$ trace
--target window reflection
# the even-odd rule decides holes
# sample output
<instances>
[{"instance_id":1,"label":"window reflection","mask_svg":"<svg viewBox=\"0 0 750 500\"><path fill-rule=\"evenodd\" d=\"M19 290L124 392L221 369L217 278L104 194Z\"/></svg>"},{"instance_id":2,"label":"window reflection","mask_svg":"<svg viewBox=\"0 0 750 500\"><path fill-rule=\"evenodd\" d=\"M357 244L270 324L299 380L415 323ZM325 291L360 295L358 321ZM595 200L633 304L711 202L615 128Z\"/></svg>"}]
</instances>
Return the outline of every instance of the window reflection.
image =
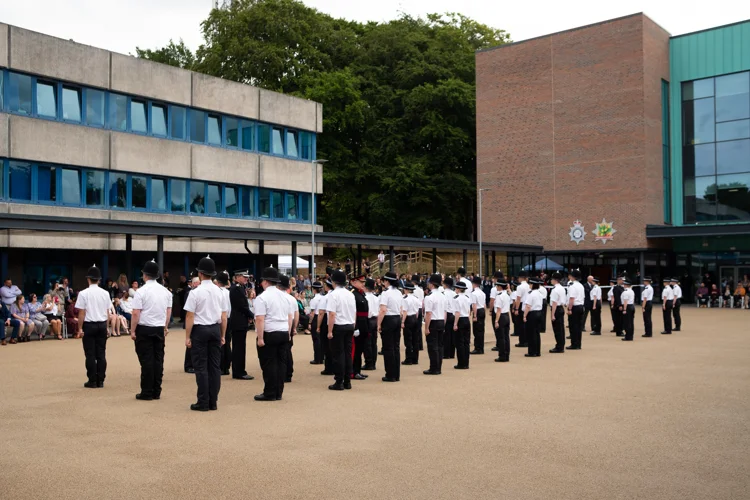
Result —
<instances>
[{"instance_id":1,"label":"window reflection","mask_svg":"<svg viewBox=\"0 0 750 500\"><path fill-rule=\"evenodd\" d=\"M37 115L53 118L57 118L57 103L56 88L55 84L38 81L37 84Z\"/></svg>"},{"instance_id":2,"label":"window reflection","mask_svg":"<svg viewBox=\"0 0 750 500\"><path fill-rule=\"evenodd\" d=\"M186 208L186 181L182 180L171 180L171 212L185 212Z\"/></svg>"},{"instance_id":3,"label":"window reflection","mask_svg":"<svg viewBox=\"0 0 750 500\"><path fill-rule=\"evenodd\" d=\"M151 209L153 210L166 211L166 181L163 179L151 179Z\"/></svg>"},{"instance_id":4,"label":"window reflection","mask_svg":"<svg viewBox=\"0 0 750 500\"><path fill-rule=\"evenodd\" d=\"M132 188L131 197L131 204L132 208L143 209L147 209L147 178L142 176L132 176L131 181Z\"/></svg>"},{"instance_id":5,"label":"window reflection","mask_svg":"<svg viewBox=\"0 0 750 500\"><path fill-rule=\"evenodd\" d=\"M104 92L92 89L88 89L86 93L86 124L101 127L104 127L105 103L105 96Z\"/></svg>"},{"instance_id":6,"label":"window reflection","mask_svg":"<svg viewBox=\"0 0 750 500\"><path fill-rule=\"evenodd\" d=\"M126 208L127 204L127 178L126 174L114 173L110 173L109 178L110 185L109 190L109 207Z\"/></svg>"},{"instance_id":7,"label":"window reflection","mask_svg":"<svg viewBox=\"0 0 750 500\"><path fill-rule=\"evenodd\" d=\"M79 170L69 169L63 168L61 172L61 191L62 203L67 204L80 205L81 201L81 179Z\"/></svg>"},{"instance_id":8,"label":"window reflection","mask_svg":"<svg viewBox=\"0 0 750 500\"><path fill-rule=\"evenodd\" d=\"M205 213L205 186L203 182L190 182L190 213L201 214Z\"/></svg>"},{"instance_id":9,"label":"window reflection","mask_svg":"<svg viewBox=\"0 0 750 500\"><path fill-rule=\"evenodd\" d=\"M103 206L105 202L104 196L105 188L105 177L104 172L98 171L86 171L86 206Z\"/></svg>"},{"instance_id":10,"label":"window reflection","mask_svg":"<svg viewBox=\"0 0 750 500\"><path fill-rule=\"evenodd\" d=\"M63 119L71 121L80 122L81 120L81 93L80 89L67 87L63 87L62 95L63 113Z\"/></svg>"},{"instance_id":11,"label":"window reflection","mask_svg":"<svg viewBox=\"0 0 750 500\"><path fill-rule=\"evenodd\" d=\"M131 128L132 132L147 133L147 119L146 102L134 100L131 100Z\"/></svg>"},{"instance_id":12,"label":"window reflection","mask_svg":"<svg viewBox=\"0 0 750 500\"><path fill-rule=\"evenodd\" d=\"M152 133L156 135L165 136L167 135L167 108L161 105L157 105L153 104L152 107Z\"/></svg>"}]
</instances>

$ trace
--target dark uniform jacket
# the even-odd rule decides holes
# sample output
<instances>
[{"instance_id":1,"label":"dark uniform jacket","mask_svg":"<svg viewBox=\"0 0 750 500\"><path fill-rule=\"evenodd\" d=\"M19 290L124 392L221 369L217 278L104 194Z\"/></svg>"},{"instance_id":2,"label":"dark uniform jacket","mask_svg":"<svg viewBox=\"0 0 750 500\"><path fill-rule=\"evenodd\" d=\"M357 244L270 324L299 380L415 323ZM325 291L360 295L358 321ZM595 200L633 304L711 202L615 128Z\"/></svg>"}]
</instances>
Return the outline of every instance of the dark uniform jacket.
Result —
<instances>
[{"instance_id":1,"label":"dark uniform jacket","mask_svg":"<svg viewBox=\"0 0 750 500\"><path fill-rule=\"evenodd\" d=\"M583 284L585 294L584 299L584 307L587 309L591 309L593 305L593 301L591 299L590 293L592 289L592 285L587 281L587 282Z\"/></svg>"},{"instance_id":2,"label":"dark uniform jacket","mask_svg":"<svg viewBox=\"0 0 750 500\"><path fill-rule=\"evenodd\" d=\"M246 294L246 288L233 283L229 290L229 294L231 309L232 313L230 317L228 326L230 330L243 330L247 331L248 327L248 320L253 318L253 314L250 310Z\"/></svg>"},{"instance_id":3,"label":"dark uniform jacket","mask_svg":"<svg viewBox=\"0 0 750 500\"><path fill-rule=\"evenodd\" d=\"M622 303L621 296L624 291L624 287L620 285L615 285L613 289L613 294L615 306L615 308L618 308L622 306Z\"/></svg>"}]
</instances>

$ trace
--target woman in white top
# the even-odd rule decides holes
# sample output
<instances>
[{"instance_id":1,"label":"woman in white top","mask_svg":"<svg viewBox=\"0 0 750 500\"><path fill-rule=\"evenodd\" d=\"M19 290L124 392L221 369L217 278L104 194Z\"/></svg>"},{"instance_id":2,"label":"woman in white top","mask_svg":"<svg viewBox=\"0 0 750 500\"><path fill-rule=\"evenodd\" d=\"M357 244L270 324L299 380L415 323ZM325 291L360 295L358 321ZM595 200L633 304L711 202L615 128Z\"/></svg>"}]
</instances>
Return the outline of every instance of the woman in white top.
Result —
<instances>
[{"instance_id":1,"label":"woman in white top","mask_svg":"<svg viewBox=\"0 0 750 500\"><path fill-rule=\"evenodd\" d=\"M60 313L59 315L60 310L54 300L51 294L46 294L43 299L41 312L47 317L49 322L51 335L55 336L60 340L62 340L62 321Z\"/></svg>"},{"instance_id":2,"label":"woman in white top","mask_svg":"<svg viewBox=\"0 0 750 500\"><path fill-rule=\"evenodd\" d=\"M543 283L538 279L532 277L529 281L531 288L524 306L524 321L526 325L526 331L528 343L528 352L524 357L540 357L541 341L540 331L543 305L543 299L538 287Z\"/></svg>"}]
</instances>

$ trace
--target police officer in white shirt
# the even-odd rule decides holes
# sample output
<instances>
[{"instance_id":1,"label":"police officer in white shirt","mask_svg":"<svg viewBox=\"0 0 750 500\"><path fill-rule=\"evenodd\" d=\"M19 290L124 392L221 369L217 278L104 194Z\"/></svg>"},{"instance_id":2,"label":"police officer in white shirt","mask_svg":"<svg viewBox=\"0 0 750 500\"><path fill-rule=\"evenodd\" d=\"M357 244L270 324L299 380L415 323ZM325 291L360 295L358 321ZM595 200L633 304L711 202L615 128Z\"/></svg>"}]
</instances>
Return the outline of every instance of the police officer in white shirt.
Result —
<instances>
[{"instance_id":1,"label":"police officer in white shirt","mask_svg":"<svg viewBox=\"0 0 750 500\"><path fill-rule=\"evenodd\" d=\"M496 271L493 276L493 285L490 291L489 302L489 308L491 316L491 323L494 327L496 320L495 299L500 291L496 285L498 281L504 281L504 274L500 271ZM496 345L491 348L492 351L498 351L498 346Z\"/></svg>"},{"instance_id":2,"label":"police officer in white shirt","mask_svg":"<svg viewBox=\"0 0 750 500\"><path fill-rule=\"evenodd\" d=\"M253 397L257 401L274 401L282 399L286 374L285 359L293 320L289 313L290 309L289 304L283 293L277 286L279 279L278 271L272 267L264 268L261 274L261 286L264 290L254 301L258 352L259 360L263 374L264 384L264 392Z\"/></svg>"},{"instance_id":3,"label":"police officer in white shirt","mask_svg":"<svg viewBox=\"0 0 750 500\"><path fill-rule=\"evenodd\" d=\"M552 353L565 353L565 330L564 321L565 315L566 291L560 284L562 276L558 271L552 274L551 280L553 287L550 295L550 299L552 319L552 325L556 343L555 347L548 352Z\"/></svg>"},{"instance_id":4,"label":"police officer in white shirt","mask_svg":"<svg viewBox=\"0 0 750 500\"><path fill-rule=\"evenodd\" d=\"M147 401L160 399L162 387L165 341L167 335L172 306L172 294L163 286L156 281L159 276L159 265L153 260L143 265L142 274L144 285L137 290L133 299L133 309L131 321L131 337L135 343L135 348L141 367L141 392L134 397L139 400Z\"/></svg>"},{"instance_id":5,"label":"police officer in white shirt","mask_svg":"<svg viewBox=\"0 0 750 500\"><path fill-rule=\"evenodd\" d=\"M456 346L457 364L453 367L456 369L469 369L470 348L471 326L472 300L466 291L467 289L466 284L462 280L456 283L455 287L458 292L454 300L454 322L453 326L454 342Z\"/></svg>"},{"instance_id":6,"label":"police officer in white shirt","mask_svg":"<svg viewBox=\"0 0 750 500\"><path fill-rule=\"evenodd\" d=\"M419 351L423 350L422 326L424 317L423 314L423 309L425 294L424 289L422 288L419 275L415 274L411 280L415 287L413 293L414 297L418 299L419 303L419 310L417 315L418 325L418 333L416 339L418 350Z\"/></svg>"},{"instance_id":7,"label":"police officer in white shirt","mask_svg":"<svg viewBox=\"0 0 750 500\"><path fill-rule=\"evenodd\" d=\"M222 375L229 375L232 361L232 350L231 346L232 338L232 333L230 328L227 328L225 335L225 340L221 350L221 359L220 366ZM225 299L228 306L227 313L227 321L229 325L231 315L230 284L230 277L226 270L218 273L216 276L216 283Z\"/></svg>"},{"instance_id":8,"label":"police officer in white shirt","mask_svg":"<svg viewBox=\"0 0 750 500\"><path fill-rule=\"evenodd\" d=\"M352 348L356 319L356 302L352 292L346 289L347 277L344 271L336 270L331 277L334 287L328 298L326 308L328 316L329 331L328 335L333 361L335 382L327 388L338 391L351 389L352 359Z\"/></svg>"},{"instance_id":9,"label":"police officer in white shirt","mask_svg":"<svg viewBox=\"0 0 750 500\"><path fill-rule=\"evenodd\" d=\"M456 276L456 283L461 282L463 282L466 286L466 290L471 292L472 288L472 283L469 279L465 277L466 275L466 271L464 267L460 267L457 271Z\"/></svg>"},{"instance_id":10,"label":"police officer in white shirt","mask_svg":"<svg viewBox=\"0 0 750 500\"><path fill-rule=\"evenodd\" d=\"M83 386L87 388L103 388L107 369L106 353L108 312L111 305L109 293L98 285L101 280L101 272L94 264L88 271L86 276L89 287L79 292L75 307L79 309L78 318L78 330L74 338L81 338L85 355L88 380Z\"/></svg>"},{"instance_id":11,"label":"police officer in white shirt","mask_svg":"<svg viewBox=\"0 0 750 500\"><path fill-rule=\"evenodd\" d=\"M528 275L527 271L520 271L518 278L519 284L516 289L516 298L514 306L516 320L515 327L515 333L517 333L519 338L519 343L515 345L515 347L524 348L528 347L526 332L526 323L522 321L523 315L523 305L525 302L526 296L530 290L529 284L527 283Z\"/></svg>"},{"instance_id":12,"label":"police officer in white shirt","mask_svg":"<svg viewBox=\"0 0 750 500\"><path fill-rule=\"evenodd\" d=\"M377 321L379 310L379 298L374 294L375 288L375 281L368 277L365 281L365 297L368 303L368 336L367 341L370 347L365 349L365 366L362 367L362 370L375 370L378 353L377 336Z\"/></svg>"},{"instance_id":13,"label":"police officer in white shirt","mask_svg":"<svg viewBox=\"0 0 750 500\"><path fill-rule=\"evenodd\" d=\"M482 282L481 276L475 276L472 282L473 289L470 296L472 304L473 329L474 333L474 350L469 354L477 355L484 354L485 324L486 316L486 294L481 290Z\"/></svg>"},{"instance_id":14,"label":"police officer in white shirt","mask_svg":"<svg viewBox=\"0 0 750 500\"><path fill-rule=\"evenodd\" d=\"M615 333L616 315L617 310L615 306L614 291L617 281L616 279L610 279L609 282L610 286L607 295L610 311L611 318L613 326L610 333Z\"/></svg>"},{"instance_id":15,"label":"police officer in white shirt","mask_svg":"<svg viewBox=\"0 0 750 500\"><path fill-rule=\"evenodd\" d=\"M453 331L455 306L455 301L456 293L453 289L454 281L450 276L446 276L443 282L443 289L442 291L445 299L446 321L443 350L443 359L454 359L456 353L455 336Z\"/></svg>"},{"instance_id":16,"label":"police officer in white shirt","mask_svg":"<svg viewBox=\"0 0 750 500\"><path fill-rule=\"evenodd\" d=\"M654 291L651 285L652 281L651 277L644 277L644 287L641 295L643 320L645 333L641 337L652 337L652 304L654 293Z\"/></svg>"},{"instance_id":17,"label":"police officer in white shirt","mask_svg":"<svg viewBox=\"0 0 750 500\"><path fill-rule=\"evenodd\" d=\"M543 300L543 305L540 322L540 333L546 333L546 327L547 313L548 303L547 299L549 294L547 289L544 284L544 281L540 278L541 283L538 290Z\"/></svg>"},{"instance_id":18,"label":"police officer in white shirt","mask_svg":"<svg viewBox=\"0 0 750 500\"><path fill-rule=\"evenodd\" d=\"M498 358L495 359L496 362L509 362L510 346L510 298L507 292L507 283L501 278L497 278L495 288L497 292L492 303L494 307L494 328L496 339L496 346L498 353Z\"/></svg>"},{"instance_id":19,"label":"police officer in white shirt","mask_svg":"<svg viewBox=\"0 0 750 500\"><path fill-rule=\"evenodd\" d=\"M411 365L418 364L419 350L419 337L421 337L421 324L419 321L419 314L421 307L420 302L414 294L415 286L411 281L404 282L404 290L405 294L402 303L402 319L401 326L403 330L403 334L405 349L405 358L401 365Z\"/></svg>"},{"instance_id":20,"label":"police officer in white shirt","mask_svg":"<svg viewBox=\"0 0 750 500\"><path fill-rule=\"evenodd\" d=\"M428 287L429 293L424 300L425 324L425 334L427 341L427 349L430 362L430 367L422 373L426 375L440 375L442 368L443 346L445 331L445 298L441 290L442 278L440 274L432 274L428 281Z\"/></svg>"},{"instance_id":21,"label":"police officer in white shirt","mask_svg":"<svg viewBox=\"0 0 750 500\"><path fill-rule=\"evenodd\" d=\"M328 334L333 325L329 325L328 320L328 315L326 311L327 303L328 298L333 289L333 284L328 277L323 282L325 294L321 295L321 298L317 305L318 315L318 328L322 354L324 362L324 369L320 372L321 375L330 376L334 375L333 363Z\"/></svg>"},{"instance_id":22,"label":"police officer in white shirt","mask_svg":"<svg viewBox=\"0 0 750 500\"><path fill-rule=\"evenodd\" d=\"M681 307L682 291L679 282L678 278L671 278L671 285L673 292L674 296L672 313L674 320L674 327L672 331L677 332L681 330L681 312L680 314Z\"/></svg>"},{"instance_id":23,"label":"police officer in white shirt","mask_svg":"<svg viewBox=\"0 0 750 500\"><path fill-rule=\"evenodd\" d=\"M665 334L672 334L672 317L671 315L674 302L674 292L670 285L670 278L665 277L663 280L662 300L664 331L660 333Z\"/></svg>"},{"instance_id":24,"label":"police officer in white shirt","mask_svg":"<svg viewBox=\"0 0 750 500\"><path fill-rule=\"evenodd\" d=\"M595 277L592 277L593 285L589 294L591 303L591 331L590 335L601 335L601 322L602 298L601 289L599 285L599 279Z\"/></svg>"},{"instance_id":25,"label":"police officer in white shirt","mask_svg":"<svg viewBox=\"0 0 750 500\"><path fill-rule=\"evenodd\" d=\"M385 376L381 379L385 382L396 382L400 380L400 335L402 301L403 297L396 287L399 277L393 272L388 271L383 277L384 290L380 297L378 323L377 329L382 338L382 349L385 368Z\"/></svg>"},{"instance_id":26,"label":"police officer in white shirt","mask_svg":"<svg viewBox=\"0 0 750 500\"><path fill-rule=\"evenodd\" d=\"M291 383L294 369L293 364L293 358L292 351L293 343L299 321L299 309L297 301L291 293L290 286L290 278L282 273L279 278L278 288L284 295L289 305L289 313L292 319L292 323L289 334L289 339L286 348L284 364L286 368L285 377L285 383Z\"/></svg>"},{"instance_id":27,"label":"police officer in white shirt","mask_svg":"<svg viewBox=\"0 0 750 500\"><path fill-rule=\"evenodd\" d=\"M196 411L216 410L221 381L221 348L225 341L229 304L228 297L211 280L216 275L215 262L208 256L201 259L196 270L201 281L200 285L189 293L184 306L186 313L186 346L190 349L197 386L197 402L191 405L190 409Z\"/></svg>"},{"instance_id":28,"label":"police officer in white shirt","mask_svg":"<svg viewBox=\"0 0 750 500\"><path fill-rule=\"evenodd\" d=\"M323 364L323 356L320 343L318 324L318 305L321 299L322 288L323 286L318 280L312 283L313 296L309 303L310 313L310 328L313 345L313 360L310 361L310 364L315 365Z\"/></svg>"},{"instance_id":29,"label":"police officer in white shirt","mask_svg":"<svg viewBox=\"0 0 750 500\"><path fill-rule=\"evenodd\" d=\"M582 324L582 320L584 305L584 296L585 292L583 287L580 282L581 274L579 270L575 269L569 272L569 280L568 295L569 299L568 308L571 341L571 345L566 348L570 350L581 350Z\"/></svg>"},{"instance_id":30,"label":"police officer in white shirt","mask_svg":"<svg viewBox=\"0 0 750 500\"><path fill-rule=\"evenodd\" d=\"M532 278L528 280L531 285L531 290L527 295L524 308L524 321L526 324L526 333L528 341L528 351L525 357L540 357L541 342L540 331L543 303L543 299L539 289L543 282L537 278Z\"/></svg>"},{"instance_id":31,"label":"police officer in white shirt","mask_svg":"<svg viewBox=\"0 0 750 500\"><path fill-rule=\"evenodd\" d=\"M625 334L623 341L633 341L634 331L635 298L635 294L631 287L631 282L625 277L623 284L625 288L621 295L623 320L623 326Z\"/></svg>"}]
</instances>

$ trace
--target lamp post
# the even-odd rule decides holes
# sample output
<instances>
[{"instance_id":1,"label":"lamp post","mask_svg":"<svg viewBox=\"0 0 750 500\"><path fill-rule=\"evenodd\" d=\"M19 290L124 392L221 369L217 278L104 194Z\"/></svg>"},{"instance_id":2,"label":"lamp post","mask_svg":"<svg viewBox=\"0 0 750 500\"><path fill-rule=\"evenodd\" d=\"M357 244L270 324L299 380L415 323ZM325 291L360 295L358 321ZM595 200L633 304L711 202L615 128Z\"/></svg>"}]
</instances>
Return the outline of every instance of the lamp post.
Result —
<instances>
[{"instance_id":1,"label":"lamp post","mask_svg":"<svg viewBox=\"0 0 750 500\"><path fill-rule=\"evenodd\" d=\"M312 168L311 185L311 261L310 265L311 269L312 281L315 281L315 231L316 219L315 215L316 209L316 204L315 200L316 192L317 165L322 165L328 161L320 158L316 160L312 160L311 164Z\"/></svg>"},{"instance_id":2,"label":"lamp post","mask_svg":"<svg viewBox=\"0 0 750 500\"><path fill-rule=\"evenodd\" d=\"M492 190L489 188L480 188L478 191L478 211L479 233L479 276L482 277L483 275L483 262L482 239L482 192Z\"/></svg>"}]
</instances>

